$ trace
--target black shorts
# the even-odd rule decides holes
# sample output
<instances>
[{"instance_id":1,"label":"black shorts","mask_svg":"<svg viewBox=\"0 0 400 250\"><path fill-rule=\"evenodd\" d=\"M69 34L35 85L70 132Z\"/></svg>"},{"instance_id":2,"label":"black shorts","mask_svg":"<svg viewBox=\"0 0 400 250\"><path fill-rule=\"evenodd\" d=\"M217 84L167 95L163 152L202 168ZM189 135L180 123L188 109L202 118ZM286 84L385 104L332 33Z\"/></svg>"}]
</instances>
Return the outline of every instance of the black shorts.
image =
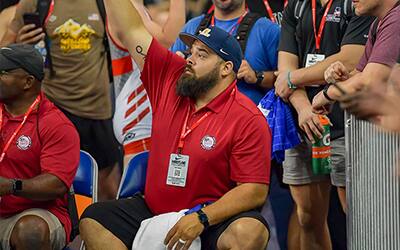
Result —
<instances>
[{"instance_id":1,"label":"black shorts","mask_svg":"<svg viewBox=\"0 0 400 250\"><path fill-rule=\"evenodd\" d=\"M153 215L141 195L136 195L130 198L96 203L88 207L81 216L81 218L90 218L95 220L112 233L124 243L128 249L131 249L135 236L143 220L153 217ZM201 239L202 249L208 249L206 250L216 249L218 239L221 235L231 223L240 218L247 217L254 218L263 223L268 230L269 230L268 224L259 211L253 210L241 213L221 223L211 226L200 235Z\"/></svg>"},{"instance_id":2,"label":"black shorts","mask_svg":"<svg viewBox=\"0 0 400 250\"><path fill-rule=\"evenodd\" d=\"M80 138L80 145L81 149L87 151L96 161L100 170L107 167L114 166L118 161L120 156L119 145L114 135L111 119L100 120L96 120L84 118L74 115L58 107L67 117L75 126L79 134Z\"/></svg>"}]
</instances>

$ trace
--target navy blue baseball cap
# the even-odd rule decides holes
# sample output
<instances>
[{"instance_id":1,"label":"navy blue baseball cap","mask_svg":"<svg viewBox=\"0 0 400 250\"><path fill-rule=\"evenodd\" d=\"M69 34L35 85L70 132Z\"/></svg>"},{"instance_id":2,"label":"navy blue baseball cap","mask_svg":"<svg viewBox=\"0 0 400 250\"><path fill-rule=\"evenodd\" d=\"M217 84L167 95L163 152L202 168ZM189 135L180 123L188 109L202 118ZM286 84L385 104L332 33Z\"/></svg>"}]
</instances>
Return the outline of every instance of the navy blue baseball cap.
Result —
<instances>
[{"instance_id":1,"label":"navy blue baseball cap","mask_svg":"<svg viewBox=\"0 0 400 250\"><path fill-rule=\"evenodd\" d=\"M42 81L44 77L44 67L43 58L41 54L31 45L23 44L12 44L5 47L0 48L0 71L4 70L6 71L20 68L23 69L30 74L34 76L37 80Z\"/></svg>"},{"instance_id":2,"label":"navy blue baseball cap","mask_svg":"<svg viewBox=\"0 0 400 250\"><path fill-rule=\"evenodd\" d=\"M233 64L233 70L237 73L241 65L242 59L242 53L241 48L238 41L232 36L227 32L215 26L211 26L207 28L198 32L200 33L194 35L187 33L181 33L179 36L182 41L188 46L191 47L194 41L197 40L203 43L213 51L225 61L231 61Z\"/></svg>"}]
</instances>

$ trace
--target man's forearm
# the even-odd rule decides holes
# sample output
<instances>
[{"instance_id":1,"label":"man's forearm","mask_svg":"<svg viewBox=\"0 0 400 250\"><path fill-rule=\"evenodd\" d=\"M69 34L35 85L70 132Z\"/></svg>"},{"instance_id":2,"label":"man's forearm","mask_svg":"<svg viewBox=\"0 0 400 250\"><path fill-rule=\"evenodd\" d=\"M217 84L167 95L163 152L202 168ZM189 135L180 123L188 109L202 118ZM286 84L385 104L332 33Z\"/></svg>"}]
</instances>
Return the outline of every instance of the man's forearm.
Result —
<instances>
[{"instance_id":1,"label":"man's forearm","mask_svg":"<svg viewBox=\"0 0 400 250\"><path fill-rule=\"evenodd\" d=\"M300 88L295 91L294 92L289 98L289 101L296 110L297 113L300 113L303 109L312 107L311 106L311 103L308 98L307 94L305 90Z\"/></svg>"},{"instance_id":2,"label":"man's forearm","mask_svg":"<svg viewBox=\"0 0 400 250\"><path fill-rule=\"evenodd\" d=\"M64 183L57 177L51 174L43 174L30 179L26 179L22 180L22 190L15 193L14 195L34 200L41 201L54 200L54 199L62 197L68 190ZM3 179L2 181L8 191L9 192L5 194L11 194L12 190L12 184L11 179Z\"/></svg>"},{"instance_id":3,"label":"man's forearm","mask_svg":"<svg viewBox=\"0 0 400 250\"><path fill-rule=\"evenodd\" d=\"M355 68L364 51L364 45L344 45L339 53L332 55L328 57L324 60L314 65L309 67L296 70L291 73L291 79L292 83L298 86L306 86L324 83L325 82L324 75L325 70L333 63L337 61L341 61L348 70L351 71Z\"/></svg>"},{"instance_id":4,"label":"man's forearm","mask_svg":"<svg viewBox=\"0 0 400 250\"><path fill-rule=\"evenodd\" d=\"M208 216L210 225L214 225L219 223L233 216L242 212L257 208L263 205L266 199L268 191L268 186L264 184L248 183L239 185L231 190L214 203L204 208L203 210Z\"/></svg>"},{"instance_id":5,"label":"man's forearm","mask_svg":"<svg viewBox=\"0 0 400 250\"><path fill-rule=\"evenodd\" d=\"M276 76L274 75L274 71L264 71L264 78L260 85L262 87L268 89L270 89L274 87L274 83L276 79Z\"/></svg>"}]
</instances>

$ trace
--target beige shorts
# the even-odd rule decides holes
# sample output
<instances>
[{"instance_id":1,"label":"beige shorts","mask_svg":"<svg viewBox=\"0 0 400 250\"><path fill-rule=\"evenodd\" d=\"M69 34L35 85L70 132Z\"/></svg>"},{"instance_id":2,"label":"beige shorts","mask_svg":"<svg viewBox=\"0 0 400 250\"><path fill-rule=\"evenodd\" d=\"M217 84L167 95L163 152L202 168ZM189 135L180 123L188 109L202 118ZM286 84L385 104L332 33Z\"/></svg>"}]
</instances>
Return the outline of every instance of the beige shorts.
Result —
<instances>
[{"instance_id":1,"label":"beige shorts","mask_svg":"<svg viewBox=\"0 0 400 250\"><path fill-rule=\"evenodd\" d=\"M52 248L54 250L58 250L63 249L66 243L66 238L65 231L62 225L56 216L51 213L47 210L34 208L35 209L28 209L23 212L7 218L0 218L0 250L10 250L10 246L9 242L10 240L11 234L15 225L20 218L27 215L34 215L39 217L46 221L49 227L50 233L50 237Z\"/></svg>"}]
</instances>

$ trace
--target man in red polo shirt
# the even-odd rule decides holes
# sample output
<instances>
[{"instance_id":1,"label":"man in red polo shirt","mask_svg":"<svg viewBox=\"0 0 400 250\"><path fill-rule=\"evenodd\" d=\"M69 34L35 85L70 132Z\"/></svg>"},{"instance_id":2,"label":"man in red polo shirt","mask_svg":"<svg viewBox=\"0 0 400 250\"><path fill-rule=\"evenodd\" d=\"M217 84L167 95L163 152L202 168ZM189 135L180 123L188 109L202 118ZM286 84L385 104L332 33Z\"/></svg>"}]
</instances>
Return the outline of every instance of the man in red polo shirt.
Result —
<instances>
[{"instance_id":1,"label":"man in red polo shirt","mask_svg":"<svg viewBox=\"0 0 400 250\"><path fill-rule=\"evenodd\" d=\"M0 48L0 215L0 249L62 249L69 240L71 229L71 223L67 209L67 192L71 185L76 172L79 160L79 137L73 125L44 95L41 91L41 82L44 76L42 56L30 45L14 45Z\"/></svg>"},{"instance_id":2,"label":"man in red polo shirt","mask_svg":"<svg viewBox=\"0 0 400 250\"><path fill-rule=\"evenodd\" d=\"M216 27L206 28L197 35L181 34L181 38L191 49L191 54L186 61L165 49L146 31L136 10L130 6L129 0L107 0L106 5L108 18L113 19L116 33L127 48L142 71L141 77L149 97L153 110L152 146L149 159L144 197L137 195L129 199L94 204L84 212L80 225L81 235L85 242L87 249L130 249L133 241L142 221L158 214L193 208L193 212L182 217L173 227L165 237L164 242L168 249L188 249L194 239L200 235L203 249L264 249L268 239L267 224L257 209L265 202L268 190L270 167L270 153L271 135L266 120L251 101L237 90L235 79L242 60L242 54L238 42L226 32Z\"/></svg>"}]
</instances>

